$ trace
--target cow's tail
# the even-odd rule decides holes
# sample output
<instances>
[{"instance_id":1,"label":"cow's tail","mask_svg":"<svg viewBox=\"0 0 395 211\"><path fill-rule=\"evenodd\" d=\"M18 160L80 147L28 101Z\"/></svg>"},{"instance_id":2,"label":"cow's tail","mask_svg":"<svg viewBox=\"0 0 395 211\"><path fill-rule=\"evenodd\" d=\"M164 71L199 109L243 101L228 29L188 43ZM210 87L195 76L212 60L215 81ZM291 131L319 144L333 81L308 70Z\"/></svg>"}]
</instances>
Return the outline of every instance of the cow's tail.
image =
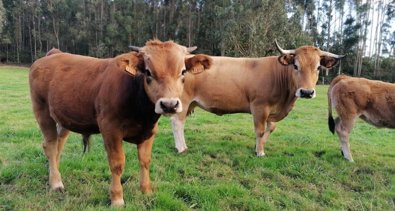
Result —
<instances>
[{"instance_id":1,"label":"cow's tail","mask_svg":"<svg viewBox=\"0 0 395 211\"><path fill-rule=\"evenodd\" d=\"M83 139L82 139L84 147L83 152L84 153L85 153L87 149L89 152L91 140L91 135L89 134L83 134L82 137L83 135Z\"/></svg>"},{"instance_id":2,"label":"cow's tail","mask_svg":"<svg viewBox=\"0 0 395 211\"><path fill-rule=\"evenodd\" d=\"M330 86L328 90L327 97L328 95L328 126L330 131L334 134L335 130L335 122L332 115L332 109L331 94L330 95L332 86Z\"/></svg>"},{"instance_id":3,"label":"cow's tail","mask_svg":"<svg viewBox=\"0 0 395 211\"><path fill-rule=\"evenodd\" d=\"M335 77L332 81L328 89L327 97L328 99L328 126L330 131L334 134L335 130L335 121L332 114L332 104L331 93L333 88L338 82L347 77L348 76L342 75L338 75L340 76Z\"/></svg>"}]
</instances>

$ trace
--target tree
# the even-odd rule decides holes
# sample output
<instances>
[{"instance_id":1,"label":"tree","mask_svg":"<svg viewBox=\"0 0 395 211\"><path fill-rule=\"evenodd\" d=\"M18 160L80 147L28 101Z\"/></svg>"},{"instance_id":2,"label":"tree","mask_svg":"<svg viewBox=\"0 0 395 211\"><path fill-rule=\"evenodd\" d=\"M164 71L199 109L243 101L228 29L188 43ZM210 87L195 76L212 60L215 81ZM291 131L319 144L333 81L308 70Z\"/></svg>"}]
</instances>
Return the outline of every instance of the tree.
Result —
<instances>
[{"instance_id":1,"label":"tree","mask_svg":"<svg viewBox=\"0 0 395 211\"><path fill-rule=\"evenodd\" d=\"M3 29L5 18L5 10L3 6L3 2L1 0L0 3L0 32L1 34Z\"/></svg>"},{"instance_id":2,"label":"tree","mask_svg":"<svg viewBox=\"0 0 395 211\"><path fill-rule=\"evenodd\" d=\"M395 54L395 34L390 27L395 16L395 0L383 0L379 1L367 0L280 0L276 1L262 0L86 0L1 0L0 5L0 57L2 61L30 64L34 60L43 56L51 47L58 47L64 51L97 57L112 57L118 54L129 51L128 45L143 46L148 39L173 40L187 46L198 45L197 52L216 55L254 57L276 55L277 52L273 43L276 38L284 48L296 48L306 44L317 46L324 50L347 55L341 62L337 73L331 73L330 78L337 74L344 73L359 76L377 78L387 78L391 69L386 69L395 57L384 58Z\"/></svg>"}]
</instances>

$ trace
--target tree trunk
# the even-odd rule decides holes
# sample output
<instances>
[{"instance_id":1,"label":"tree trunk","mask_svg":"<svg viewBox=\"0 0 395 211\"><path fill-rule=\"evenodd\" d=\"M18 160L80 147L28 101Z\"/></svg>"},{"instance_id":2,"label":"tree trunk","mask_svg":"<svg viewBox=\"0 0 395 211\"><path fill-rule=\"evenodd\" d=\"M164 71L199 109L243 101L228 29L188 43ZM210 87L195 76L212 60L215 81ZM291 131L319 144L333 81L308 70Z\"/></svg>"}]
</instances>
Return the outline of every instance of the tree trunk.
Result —
<instances>
[{"instance_id":1,"label":"tree trunk","mask_svg":"<svg viewBox=\"0 0 395 211\"><path fill-rule=\"evenodd\" d=\"M6 63L10 62L9 61L9 55L8 57L9 53L9 45L7 42L6 47Z\"/></svg>"},{"instance_id":2,"label":"tree trunk","mask_svg":"<svg viewBox=\"0 0 395 211\"><path fill-rule=\"evenodd\" d=\"M329 0L329 4L328 19L328 27L327 42L327 49L329 49L331 45L331 31L332 15L332 4L333 0Z\"/></svg>"},{"instance_id":3,"label":"tree trunk","mask_svg":"<svg viewBox=\"0 0 395 211\"><path fill-rule=\"evenodd\" d=\"M192 2L191 1L189 6L188 21L188 30L187 34L188 38L187 37L188 41L188 46L191 46L192 32L192 13L194 12L193 10L193 6L194 6Z\"/></svg>"},{"instance_id":4,"label":"tree trunk","mask_svg":"<svg viewBox=\"0 0 395 211\"><path fill-rule=\"evenodd\" d=\"M37 18L38 23L37 21L38 30L37 28L38 35L37 38L38 36L39 51L40 52L42 52L42 46L43 48L42 44L41 31L41 19L39 15Z\"/></svg>"},{"instance_id":5,"label":"tree trunk","mask_svg":"<svg viewBox=\"0 0 395 211\"><path fill-rule=\"evenodd\" d=\"M54 35L56 39L57 48L60 49L59 34L59 29L57 29L56 24L56 20L53 14L52 21Z\"/></svg>"},{"instance_id":6,"label":"tree trunk","mask_svg":"<svg viewBox=\"0 0 395 211\"><path fill-rule=\"evenodd\" d=\"M379 8L378 13L382 15L378 16L377 22L378 20L377 27L376 27L378 31L376 31L376 41L377 43L376 52L374 64L374 77L378 77L380 75L379 70L380 58L381 54L382 38L382 33L385 15L384 14L387 8L387 1L384 1L384 3L378 5Z\"/></svg>"},{"instance_id":7,"label":"tree trunk","mask_svg":"<svg viewBox=\"0 0 395 211\"><path fill-rule=\"evenodd\" d=\"M30 53L31 61L32 63L34 59L33 58L33 51L32 36L32 29L29 21L28 24L28 29L29 43Z\"/></svg>"},{"instance_id":8,"label":"tree trunk","mask_svg":"<svg viewBox=\"0 0 395 211\"><path fill-rule=\"evenodd\" d=\"M344 7L341 7L340 14L340 39L339 41L341 46L343 46L343 28L344 12ZM342 72L342 63L340 59L339 63L338 72L337 74L340 75ZM343 54L345 53L343 52L342 52Z\"/></svg>"},{"instance_id":9,"label":"tree trunk","mask_svg":"<svg viewBox=\"0 0 395 211\"><path fill-rule=\"evenodd\" d=\"M33 51L34 49L34 54L33 54L34 56L32 61L34 61L37 57L37 38L36 33L37 35L36 31L35 16L35 10L33 10L34 12L32 16L33 32L32 32L34 40L34 46Z\"/></svg>"},{"instance_id":10,"label":"tree trunk","mask_svg":"<svg viewBox=\"0 0 395 211\"><path fill-rule=\"evenodd\" d=\"M363 57L365 53L366 45L367 36L368 30L367 32L368 28L369 14L370 9L368 9L364 15L363 18L361 18L363 21L362 41L362 45L361 49L360 56L357 73L359 77L360 76L362 75L362 67ZM368 2L368 7L370 7L370 2Z\"/></svg>"},{"instance_id":11,"label":"tree trunk","mask_svg":"<svg viewBox=\"0 0 395 211\"><path fill-rule=\"evenodd\" d=\"M16 36L16 43L17 59L17 63L20 63L20 53L21 37L22 34L21 29L22 31L21 15L18 15L18 22Z\"/></svg>"},{"instance_id":12,"label":"tree trunk","mask_svg":"<svg viewBox=\"0 0 395 211\"><path fill-rule=\"evenodd\" d=\"M370 38L369 43L370 41L369 48L369 55L367 56L371 57L372 55L372 48L374 44L373 39L374 41L373 36L373 31L375 30L370 30ZM370 4L372 6L368 9L370 9L372 14L371 17L370 21L371 20L375 19L374 18L375 12L375 5L374 1L372 5L372 1L370 0Z\"/></svg>"}]
</instances>

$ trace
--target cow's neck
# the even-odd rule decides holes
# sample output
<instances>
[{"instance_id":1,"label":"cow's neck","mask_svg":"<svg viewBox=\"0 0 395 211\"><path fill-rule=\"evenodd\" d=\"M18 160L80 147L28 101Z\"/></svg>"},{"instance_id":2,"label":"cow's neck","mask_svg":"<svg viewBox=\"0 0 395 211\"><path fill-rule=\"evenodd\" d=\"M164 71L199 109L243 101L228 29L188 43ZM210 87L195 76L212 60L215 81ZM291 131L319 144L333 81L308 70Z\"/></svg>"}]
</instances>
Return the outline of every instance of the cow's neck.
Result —
<instances>
[{"instance_id":1,"label":"cow's neck","mask_svg":"<svg viewBox=\"0 0 395 211\"><path fill-rule=\"evenodd\" d=\"M275 83L276 91L275 95L279 97L277 103L276 115L272 116L274 120L279 121L287 116L288 114L292 109L294 105L297 98L295 95L297 88L297 83L296 76L293 69L286 66L284 66L284 68L279 71L276 72Z\"/></svg>"},{"instance_id":2,"label":"cow's neck","mask_svg":"<svg viewBox=\"0 0 395 211\"><path fill-rule=\"evenodd\" d=\"M128 75L123 76L122 84L121 88L123 93L126 93L121 103L124 111L124 115L142 122L151 123L155 123L159 119L160 115L154 112L155 108L155 104L151 102L148 96L145 91L144 86L144 80L145 80L143 75L139 75L132 77Z\"/></svg>"}]
</instances>

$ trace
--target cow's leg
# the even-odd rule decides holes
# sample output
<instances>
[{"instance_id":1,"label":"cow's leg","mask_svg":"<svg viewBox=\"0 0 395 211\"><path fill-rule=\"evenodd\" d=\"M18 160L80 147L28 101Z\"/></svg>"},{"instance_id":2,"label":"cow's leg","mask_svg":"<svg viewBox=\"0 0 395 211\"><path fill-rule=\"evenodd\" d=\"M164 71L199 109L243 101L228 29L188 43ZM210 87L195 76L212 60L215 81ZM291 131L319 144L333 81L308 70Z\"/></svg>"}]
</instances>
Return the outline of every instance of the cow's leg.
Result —
<instances>
[{"instance_id":1,"label":"cow's leg","mask_svg":"<svg viewBox=\"0 0 395 211\"><path fill-rule=\"evenodd\" d=\"M265 156L264 150L264 146L266 143L271 133L272 123L273 122L267 122L266 125L262 124L257 126L256 129L256 152L257 156ZM266 129L263 129L264 128Z\"/></svg>"},{"instance_id":2,"label":"cow's leg","mask_svg":"<svg viewBox=\"0 0 395 211\"><path fill-rule=\"evenodd\" d=\"M109 164L112 176L112 179L110 188L110 192L111 206L115 207L119 207L124 205L123 195L123 191L121 181L121 177L124 169L125 163L125 157L122 144L122 136L115 131L108 130L112 132L102 132L104 140L105 147L107 154Z\"/></svg>"},{"instance_id":3,"label":"cow's leg","mask_svg":"<svg viewBox=\"0 0 395 211\"><path fill-rule=\"evenodd\" d=\"M182 153L186 151L188 149L185 141L184 130L185 123L186 117L186 112L183 111L182 113L176 114L171 117L172 126L173 134L175 142L175 146L178 152L178 153Z\"/></svg>"},{"instance_id":4,"label":"cow's leg","mask_svg":"<svg viewBox=\"0 0 395 211\"><path fill-rule=\"evenodd\" d=\"M341 150L344 157L346 159L351 162L353 162L353 159L350 151L349 136L349 135L351 131L355 120L353 119L355 118L345 118L343 119L338 117L335 121L335 129L337 134L338 134L341 145Z\"/></svg>"},{"instance_id":5,"label":"cow's leg","mask_svg":"<svg viewBox=\"0 0 395 211\"><path fill-rule=\"evenodd\" d=\"M154 129L154 132L152 136L148 139L139 144L138 145L138 157L140 164L140 188L143 193L151 193L152 191L150 180L149 171L149 167L150 163L152 146L156 132L157 124Z\"/></svg>"},{"instance_id":6,"label":"cow's leg","mask_svg":"<svg viewBox=\"0 0 395 211\"><path fill-rule=\"evenodd\" d=\"M276 128L276 123L274 122L270 122L270 133L272 133Z\"/></svg>"},{"instance_id":7,"label":"cow's leg","mask_svg":"<svg viewBox=\"0 0 395 211\"><path fill-rule=\"evenodd\" d=\"M64 145L67 139L70 132L70 131L62 127L60 127L58 126L58 144L57 161L57 165L60 166L60 160L61 154L63 150Z\"/></svg>"},{"instance_id":8,"label":"cow's leg","mask_svg":"<svg viewBox=\"0 0 395 211\"><path fill-rule=\"evenodd\" d=\"M59 146L57 129L56 127L56 123L50 115L49 110L45 105L41 105L40 103L36 103L32 97L33 108L36 118L42 132L44 139L42 146L45 154L48 160L49 166L49 183L51 190L63 190L64 186L61 179L61 175L59 171L58 154L58 146Z\"/></svg>"},{"instance_id":9,"label":"cow's leg","mask_svg":"<svg viewBox=\"0 0 395 211\"><path fill-rule=\"evenodd\" d=\"M268 115L269 112L262 108L256 107L255 107L251 109L253 114L254 122L256 137L256 155L259 156L265 156L264 150L264 146L268 139L270 134L271 129L273 129L274 131L275 126L272 126L272 123L267 121Z\"/></svg>"}]
</instances>

